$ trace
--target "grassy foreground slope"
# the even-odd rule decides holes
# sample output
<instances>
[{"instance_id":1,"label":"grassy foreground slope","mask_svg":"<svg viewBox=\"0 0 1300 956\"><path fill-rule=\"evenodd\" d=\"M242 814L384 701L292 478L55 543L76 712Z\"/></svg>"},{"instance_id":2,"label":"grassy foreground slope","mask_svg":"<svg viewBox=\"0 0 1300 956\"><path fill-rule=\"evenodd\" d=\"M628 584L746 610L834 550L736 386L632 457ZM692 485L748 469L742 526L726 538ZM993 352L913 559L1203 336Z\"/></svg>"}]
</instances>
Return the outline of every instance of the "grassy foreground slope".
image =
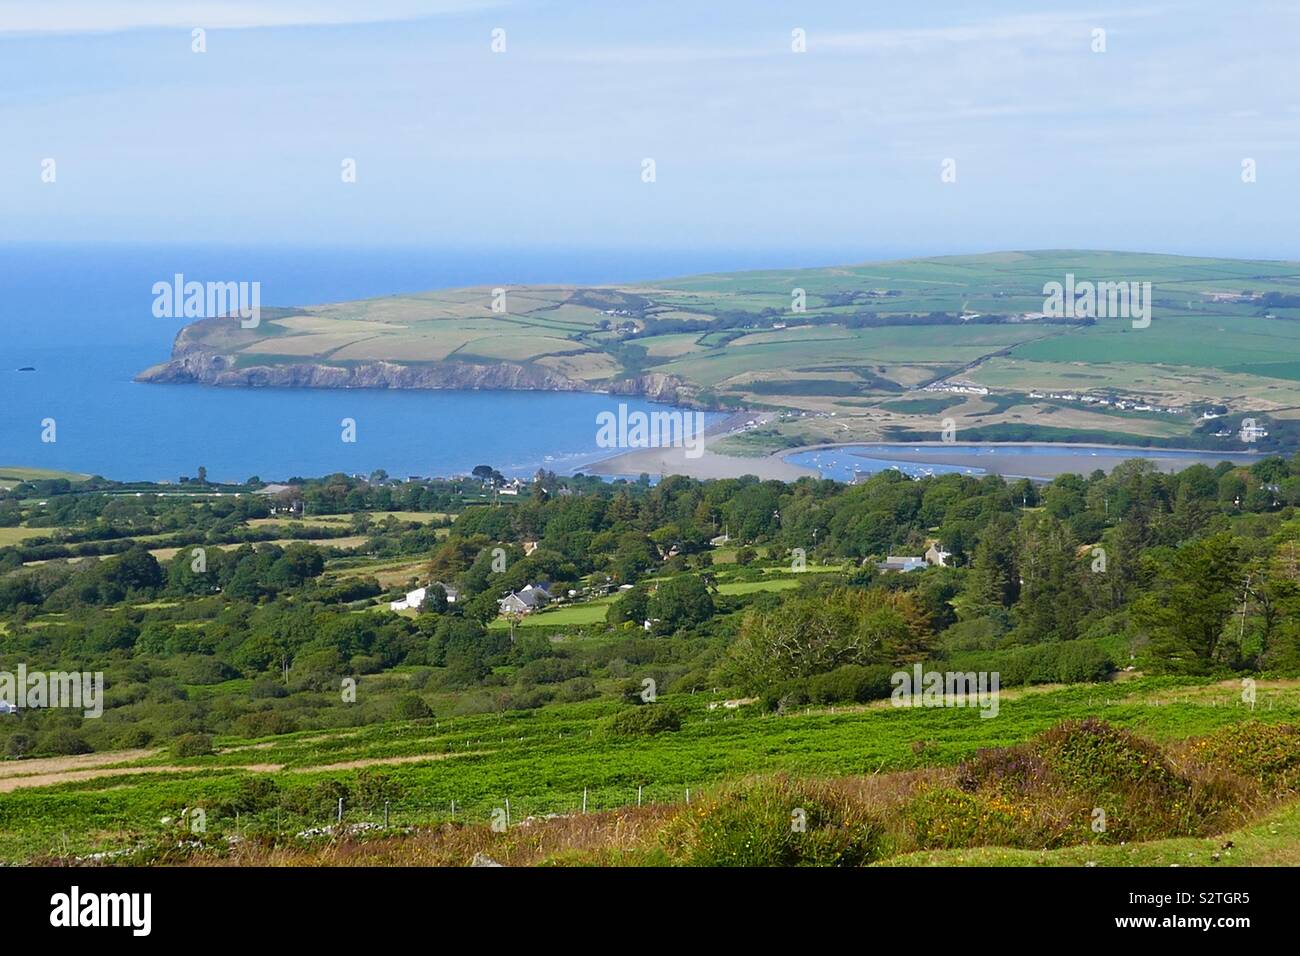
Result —
<instances>
[{"instance_id":1,"label":"grassy foreground slope","mask_svg":"<svg viewBox=\"0 0 1300 956\"><path fill-rule=\"evenodd\" d=\"M214 384L463 388L490 387L612 391L717 407L773 407L786 412L758 444L769 447L826 440L938 438L946 417L969 439L1126 437L1157 445L1194 441L1207 447L1240 447L1213 437L1232 417L1210 423L1200 417L1206 404L1226 404L1231 415L1265 414L1275 431L1300 415L1300 265L1284 262L1227 260L1109 252L1037 251L909 260L838 267L703 275L617 287L536 286L467 288L265 311L259 328L247 329L228 319L206 319L181 330L171 361L142 374L144 381L202 381ZM1064 282L1068 273L1079 281L1152 282L1152 322L1136 329L1128 319L1100 318L1092 323L1043 319L1045 282ZM1130 399L1127 409L1080 401L1083 395ZM957 382L988 390L920 392Z\"/></svg>"},{"instance_id":2,"label":"grassy foreground slope","mask_svg":"<svg viewBox=\"0 0 1300 956\"><path fill-rule=\"evenodd\" d=\"M347 827L378 828L386 818L392 827L466 824L484 829L509 800L513 820L580 813L585 801L590 813L637 807L639 790L644 804L676 807L693 791L696 805L717 787L757 775L788 774L800 780L920 774L920 779L949 784L953 768L982 749L1018 746L1062 722L1098 717L1162 745L1250 722L1300 724L1300 686L1294 681L1261 682L1256 709L1241 706L1239 684L1148 677L1123 683L1005 691L997 717L984 719L974 708L894 708L886 701L864 706L804 708L780 717L751 707L710 709L706 695L666 696L658 706L671 706L683 715L680 729L649 735L616 733L609 723L619 704L609 700L546 706L540 710L380 724L332 731L312 731L261 739L220 738L216 754L187 758L152 749L4 765L0 781L0 859L13 862L167 843L187 808L203 808L208 837L216 841L253 840L287 848L327 836L343 797ZM208 691L236 693L242 681Z\"/></svg>"},{"instance_id":3,"label":"grassy foreground slope","mask_svg":"<svg viewBox=\"0 0 1300 956\"><path fill-rule=\"evenodd\" d=\"M880 862L885 866L1291 866L1300 866L1300 802L1292 802L1255 822L1227 833L1205 838L1174 838L1115 846L1095 845L1069 847L1052 850L1028 850L1000 847L983 847L959 850L919 851Z\"/></svg>"}]
</instances>

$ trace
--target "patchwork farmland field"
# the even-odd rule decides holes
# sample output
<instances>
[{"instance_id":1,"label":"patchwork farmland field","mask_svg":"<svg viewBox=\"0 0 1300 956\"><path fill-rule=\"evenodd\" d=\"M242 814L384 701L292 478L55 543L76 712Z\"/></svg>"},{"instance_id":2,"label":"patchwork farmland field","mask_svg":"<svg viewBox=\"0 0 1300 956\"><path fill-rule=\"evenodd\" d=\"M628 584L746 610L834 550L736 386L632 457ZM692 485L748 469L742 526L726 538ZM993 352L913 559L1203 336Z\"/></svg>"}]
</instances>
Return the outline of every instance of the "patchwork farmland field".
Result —
<instances>
[{"instance_id":1,"label":"patchwork farmland field","mask_svg":"<svg viewBox=\"0 0 1300 956\"><path fill-rule=\"evenodd\" d=\"M942 417L976 437L991 426L1011 427L1023 438L1058 439L1074 431L1109 432L1149 442L1224 449L1241 447L1233 431L1240 417L1285 424L1300 408L1300 272L1296 263L1228 260L1110 252L1042 251L922 259L837 267L692 276L622 287L482 287L270 311L258 329L243 329L219 318L190 325L177 337L177 359L143 373L143 380L399 387L498 387L640 392L665 400L710 407L778 409L766 447L806 441L939 437ZM1080 281L1151 282L1151 323L1137 328L1126 318L1045 319L1043 286L1070 276ZM1167 427L1113 413L1120 403L1159 408ZM997 405L935 405L935 395L968 395L986 388ZM1281 424L1256 447L1291 447L1297 438ZM1043 398L1057 393L1076 406L1068 416ZM1226 420L1210 429L1202 411L1219 405ZM1058 414L1055 431L1039 431L1043 414Z\"/></svg>"}]
</instances>

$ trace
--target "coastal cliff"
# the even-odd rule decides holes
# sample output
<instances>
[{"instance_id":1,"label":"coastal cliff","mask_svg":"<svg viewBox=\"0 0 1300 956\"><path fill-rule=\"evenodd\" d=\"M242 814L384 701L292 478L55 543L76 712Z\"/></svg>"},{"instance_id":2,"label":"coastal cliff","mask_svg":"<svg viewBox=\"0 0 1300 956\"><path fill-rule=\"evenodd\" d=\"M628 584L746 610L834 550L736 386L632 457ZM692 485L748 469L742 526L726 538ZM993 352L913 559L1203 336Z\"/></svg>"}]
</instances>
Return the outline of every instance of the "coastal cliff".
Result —
<instances>
[{"instance_id":1,"label":"coastal cliff","mask_svg":"<svg viewBox=\"0 0 1300 956\"><path fill-rule=\"evenodd\" d=\"M695 386L676 376L653 372L607 381L584 381L537 364L506 361L471 361L450 359L438 362L407 363L391 360L334 362L317 360L260 362L255 359L240 360L213 345L212 339L221 336L220 347L238 346L242 340L253 338L232 323L207 320L188 325L177 333L170 359L138 374L134 380L141 383L198 384L227 387L358 388L475 390L484 389L604 392L608 394L643 397L655 401L698 407Z\"/></svg>"}]
</instances>

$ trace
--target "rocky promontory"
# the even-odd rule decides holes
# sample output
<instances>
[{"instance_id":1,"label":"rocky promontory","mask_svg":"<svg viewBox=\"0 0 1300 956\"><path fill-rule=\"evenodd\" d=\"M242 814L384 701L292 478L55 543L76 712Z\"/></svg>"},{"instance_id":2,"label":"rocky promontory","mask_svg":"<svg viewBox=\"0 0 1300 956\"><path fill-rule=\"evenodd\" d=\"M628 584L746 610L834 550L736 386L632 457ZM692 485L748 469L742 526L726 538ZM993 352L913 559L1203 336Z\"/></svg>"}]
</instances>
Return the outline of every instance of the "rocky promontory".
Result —
<instances>
[{"instance_id":1,"label":"rocky promontory","mask_svg":"<svg viewBox=\"0 0 1300 956\"><path fill-rule=\"evenodd\" d=\"M254 357L246 358L213 347L213 339L223 346L237 346L253 336L242 333L231 320L204 320L185 327L177 334L170 360L148 368L134 378L140 383L195 384L230 387L346 388L581 391L643 397L655 401L696 406L696 388L679 377L653 372L601 382L572 378L556 370L528 362L455 360L409 363L391 360L345 361L316 360L261 362Z\"/></svg>"}]
</instances>

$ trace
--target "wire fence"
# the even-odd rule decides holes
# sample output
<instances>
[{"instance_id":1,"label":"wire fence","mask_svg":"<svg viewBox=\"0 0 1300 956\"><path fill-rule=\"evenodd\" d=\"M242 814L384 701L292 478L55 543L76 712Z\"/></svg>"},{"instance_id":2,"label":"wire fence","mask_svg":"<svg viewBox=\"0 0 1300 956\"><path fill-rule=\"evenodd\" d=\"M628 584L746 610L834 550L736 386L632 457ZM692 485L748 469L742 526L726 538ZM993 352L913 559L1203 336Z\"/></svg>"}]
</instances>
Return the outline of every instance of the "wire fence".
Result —
<instances>
[{"instance_id":1,"label":"wire fence","mask_svg":"<svg viewBox=\"0 0 1300 956\"><path fill-rule=\"evenodd\" d=\"M433 800L402 798L375 800L357 800L341 795L324 816L320 827L383 827L396 828L450 822L487 825L501 829L550 818L621 810L643 806L686 804L698 798L699 788L674 785L641 785L627 788L589 788L579 792L538 796Z\"/></svg>"}]
</instances>

